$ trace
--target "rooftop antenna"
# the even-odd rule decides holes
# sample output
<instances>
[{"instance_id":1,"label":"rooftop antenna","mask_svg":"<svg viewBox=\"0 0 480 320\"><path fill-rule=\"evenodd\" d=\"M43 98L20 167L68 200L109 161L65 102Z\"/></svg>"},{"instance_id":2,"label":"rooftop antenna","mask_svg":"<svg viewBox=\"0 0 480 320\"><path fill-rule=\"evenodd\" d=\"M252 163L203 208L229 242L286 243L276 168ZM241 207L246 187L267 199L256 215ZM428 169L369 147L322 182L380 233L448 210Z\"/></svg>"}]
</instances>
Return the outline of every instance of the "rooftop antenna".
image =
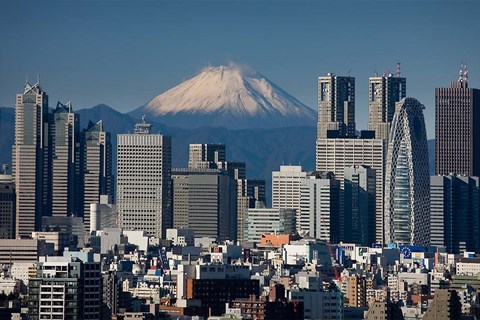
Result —
<instances>
[{"instance_id":1,"label":"rooftop antenna","mask_svg":"<svg viewBox=\"0 0 480 320\"><path fill-rule=\"evenodd\" d=\"M398 79L401 75L401 68L400 64L402 63L398 62L397 63L396 77L397 75Z\"/></svg>"},{"instance_id":2,"label":"rooftop antenna","mask_svg":"<svg viewBox=\"0 0 480 320\"><path fill-rule=\"evenodd\" d=\"M29 84L28 83L28 76L26 73L25 78L25 85Z\"/></svg>"},{"instance_id":3,"label":"rooftop antenna","mask_svg":"<svg viewBox=\"0 0 480 320\"><path fill-rule=\"evenodd\" d=\"M465 58L464 65L463 78L465 83L468 83L468 69L466 61L466 60Z\"/></svg>"},{"instance_id":4,"label":"rooftop antenna","mask_svg":"<svg viewBox=\"0 0 480 320\"><path fill-rule=\"evenodd\" d=\"M459 72L459 77L457 82L463 82L463 61L462 59L461 66Z\"/></svg>"},{"instance_id":5,"label":"rooftop antenna","mask_svg":"<svg viewBox=\"0 0 480 320\"><path fill-rule=\"evenodd\" d=\"M39 87L40 85L40 76L41 75L37 74L37 83Z\"/></svg>"},{"instance_id":6,"label":"rooftop antenna","mask_svg":"<svg viewBox=\"0 0 480 320\"><path fill-rule=\"evenodd\" d=\"M347 73L348 73L348 75L349 77L352 69L350 68Z\"/></svg>"},{"instance_id":7,"label":"rooftop antenna","mask_svg":"<svg viewBox=\"0 0 480 320\"><path fill-rule=\"evenodd\" d=\"M377 70L374 70L374 73L375 77L378 77L378 73Z\"/></svg>"}]
</instances>

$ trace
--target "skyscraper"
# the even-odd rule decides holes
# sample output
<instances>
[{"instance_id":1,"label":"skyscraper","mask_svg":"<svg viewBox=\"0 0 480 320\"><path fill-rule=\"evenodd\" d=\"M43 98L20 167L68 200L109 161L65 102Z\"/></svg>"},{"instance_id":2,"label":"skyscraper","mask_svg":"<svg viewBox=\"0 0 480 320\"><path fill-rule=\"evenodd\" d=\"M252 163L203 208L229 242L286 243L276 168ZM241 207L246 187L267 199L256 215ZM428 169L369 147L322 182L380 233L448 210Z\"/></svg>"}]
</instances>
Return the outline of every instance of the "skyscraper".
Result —
<instances>
[{"instance_id":1,"label":"skyscraper","mask_svg":"<svg viewBox=\"0 0 480 320\"><path fill-rule=\"evenodd\" d=\"M215 238L219 241L230 240L236 240L237 234L237 185L234 179L223 170L217 169L186 168L174 169L172 174L173 186L173 214L174 228L183 228L195 230L195 235L199 237L211 237Z\"/></svg>"},{"instance_id":2,"label":"skyscraper","mask_svg":"<svg viewBox=\"0 0 480 320\"><path fill-rule=\"evenodd\" d=\"M395 111L395 103L406 97L406 79L401 77L398 72L396 77L389 73L385 73L382 77L369 77L369 118L368 129L374 131L375 131L375 138L387 140L389 136L389 132Z\"/></svg>"},{"instance_id":3,"label":"skyscraper","mask_svg":"<svg viewBox=\"0 0 480 320\"><path fill-rule=\"evenodd\" d=\"M318 139L316 146L316 170L321 172L326 171L331 171L340 182L341 188L340 215L340 225L344 227L344 216L343 218L344 208L343 192L344 187L345 169L353 165L365 165L375 170L376 174L376 202L375 226L376 242L383 243L384 229L383 213L384 177L385 145L385 140L379 139L347 138L341 138L339 139ZM343 227L340 230L340 238L343 242Z\"/></svg>"},{"instance_id":4,"label":"skyscraper","mask_svg":"<svg viewBox=\"0 0 480 320\"><path fill-rule=\"evenodd\" d=\"M266 203L265 184L265 180L251 179L238 179L237 182L237 240L239 241L243 240L245 232L246 224L246 216L249 208L254 208L257 201L261 202L265 204Z\"/></svg>"},{"instance_id":5,"label":"skyscraper","mask_svg":"<svg viewBox=\"0 0 480 320\"><path fill-rule=\"evenodd\" d=\"M355 165L345 169L344 186L344 218L345 222L344 226L345 230L344 233L346 242L356 243L367 246L375 242L375 209L376 179L375 170L365 165Z\"/></svg>"},{"instance_id":6,"label":"skyscraper","mask_svg":"<svg viewBox=\"0 0 480 320\"><path fill-rule=\"evenodd\" d=\"M99 202L101 195L109 196L113 198L113 185L112 162L112 149L110 133L104 130L103 121L95 123L89 122L88 127L82 131L82 145L83 149L82 160L83 184L84 188L83 197L83 213L85 225L89 227L90 221L90 204Z\"/></svg>"},{"instance_id":7,"label":"skyscraper","mask_svg":"<svg viewBox=\"0 0 480 320\"><path fill-rule=\"evenodd\" d=\"M263 203L257 201L257 206L254 208L249 208L246 221L245 235L244 236L245 240L252 242L260 243L262 235L267 234L292 234L295 230L295 209L276 208L278 209L264 207Z\"/></svg>"},{"instance_id":8,"label":"skyscraper","mask_svg":"<svg viewBox=\"0 0 480 320\"><path fill-rule=\"evenodd\" d=\"M355 135L355 77L337 76L330 73L326 76L318 78L318 116L317 139L326 138L331 136L344 137L351 137Z\"/></svg>"},{"instance_id":9,"label":"skyscraper","mask_svg":"<svg viewBox=\"0 0 480 320\"><path fill-rule=\"evenodd\" d=\"M478 177L462 176L454 174L446 176L434 176L430 177L430 204L431 226L431 245L446 247L447 252L454 253L460 253L463 251L480 251L480 218L479 214L480 210L480 186Z\"/></svg>"},{"instance_id":10,"label":"skyscraper","mask_svg":"<svg viewBox=\"0 0 480 320\"><path fill-rule=\"evenodd\" d=\"M189 149L189 159L188 168L216 168L217 163L226 161L226 146L223 144L190 144Z\"/></svg>"},{"instance_id":11,"label":"skyscraper","mask_svg":"<svg viewBox=\"0 0 480 320\"><path fill-rule=\"evenodd\" d=\"M116 200L120 221L120 226L126 230L144 230L150 235L157 237L165 236L166 229L171 227L172 223L171 166L171 137L158 134L151 134L151 125L144 121L136 125L134 134L119 134L117 140L117 177Z\"/></svg>"},{"instance_id":12,"label":"skyscraper","mask_svg":"<svg viewBox=\"0 0 480 320\"><path fill-rule=\"evenodd\" d=\"M335 178L334 174L330 172L321 173L319 172L312 172L307 174L306 178L302 179L300 187L301 197L300 201L301 205L300 220L298 224L301 228L297 231L308 231L310 237L328 242L339 243L340 215L340 183Z\"/></svg>"},{"instance_id":13,"label":"skyscraper","mask_svg":"<svg viewBox=\"0 0 480 320\"><path fill-rule=\"evenodd\" d=\"M468 88L468 79L464 74L468 75L468 71L462 67L460 77L458 82L452 82L449 88L435 88L435 95L436 103L435 126L436 158L436 174L441 175L446 175L453 173L470 176L480 176L480 89Z\"/></svg>"},{"instance_id":14,"label":"skyscraper","mask_svg":"<svg viewBox=\"0 0 480 320\"><path fill-rule=\"evenodd\" d=\"M13 239L15 235L14 233L15 231L15 186L12 180L12 176L7 174L4 170L4 174L0 173L0 239Z\"/></svg>"},{"instance_id":15,"label":"skyscraper","mask_svg":"<svg viewBox=\"0 0 480 320\"><path fill-rule=\"evenodd\" d=\"M45 182L48 169L48 163L43 160L48 158L48 96L41 88L39 81L33 85L26 83L23 93L16 96L15 117L15 140L12 151L12 174L16 189L16 237L30 236L33 231L38 230L41 224L41 218L46 210L47 203L47 185Z\"/></svg>"},{"instance_id":16,"label":"skyscraper","mask_svg":"<svg viewBox=\"0 0 480 320\"><path fill-rule=\"evenodd\" d=\"M385 188L385 235L387 243L395 243L419 245L430 245L430 231L429 196L430 184L427 140L423 112L424 106L414 98L406 98L397 103L389 138L386 169Z\"/></svg>"},{"instance_id":17,"label":"skyscraper","mask_svg":"<svg viewBox=\"0 0 480 320\"><path fill-rule=\"evenodd\" d=\"M302 179L306 177L307 173L303 171L301 166L280 166L280 171L272 171L272 208L276 209L283 208L287 208L296 209L296 229L300 231L300 214L301 210L300 201L300 187Z\"/></svg>"},{"instance_id":18,"label":"skyscraper","mask_svg":"<svg viewBox=\"0 0 480 320\"><path fill-rule=\"evenodd\" d=\"M50 171L48 176L52 180L48 182L49 186L49 208L51 205L51 210L52 216L84 215L81 206L81 199L82 195L81 191L80 170L80 141L79 116L73 112L72 106L70 102L63 104L58 102L55 110L49 114L50 121L49 130L51 161L49 164Z\"/></svg>"}]
</instances>

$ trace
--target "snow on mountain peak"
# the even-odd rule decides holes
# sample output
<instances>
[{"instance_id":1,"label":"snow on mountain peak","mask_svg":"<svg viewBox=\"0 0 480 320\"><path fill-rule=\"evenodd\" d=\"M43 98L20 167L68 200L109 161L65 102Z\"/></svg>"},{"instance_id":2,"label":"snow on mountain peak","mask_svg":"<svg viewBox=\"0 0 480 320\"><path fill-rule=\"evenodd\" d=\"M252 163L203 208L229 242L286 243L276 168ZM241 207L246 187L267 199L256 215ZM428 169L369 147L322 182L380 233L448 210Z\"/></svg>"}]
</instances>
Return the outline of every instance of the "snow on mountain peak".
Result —
<instances>
[{"instance_id":1,"label":"snow on mountain peak","mask_svg":"<svg viewBox=\"0 0 480 320\"><path fill-rule=\"evenodd\" d=\"M270 115L304 117L309 121L315 118L315 112L287 93L260 74L249 68L235 64L229 64L228 66L204 67L199 74L152 99L143 109L156 116L168 115L174 115L178 113L209 114L215 114L232 115L236 117L252 116L257 117L266 117Z\"/></svg>"}]
</instances>

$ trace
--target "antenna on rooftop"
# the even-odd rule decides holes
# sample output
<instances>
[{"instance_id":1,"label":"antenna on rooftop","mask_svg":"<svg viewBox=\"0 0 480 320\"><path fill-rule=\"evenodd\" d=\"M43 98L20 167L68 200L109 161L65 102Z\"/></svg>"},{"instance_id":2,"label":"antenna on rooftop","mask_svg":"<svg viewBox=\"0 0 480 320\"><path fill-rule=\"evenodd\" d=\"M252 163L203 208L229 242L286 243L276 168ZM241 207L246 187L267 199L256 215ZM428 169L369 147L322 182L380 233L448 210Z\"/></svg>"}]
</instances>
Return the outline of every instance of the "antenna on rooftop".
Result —
<instances>
[{"instance_id":1,"label":"antenna on rooftop","mask_svg":"<svg viewBox=\"0 0 480 320\"><path fill-rule=\"evenodd\" d=\"M463 78L465 83L468 83L468 69L466 61L466 60L465 58L464 65Z\"/></svg>"},{"instance_id":2,"label":"antenna on rooftop","mask_svg":"<svg viewBox=\"0 0 480 320\"><path fill-rule=\"evenodd\" d=\"M463 77L463 68L464 68L463 64L463 60L462 60L459 72L459 75L458 82L463 82L464 78Z\"/></svg>"},{"instance_id":3,"label":"antenna on rooftop","mask_svg":"<svg viewBox=\"0 0 480 320\"><path fill-rule=\"evenodd\" d=\"M401 68L400 64L402 63L398 62L397 61L397 65L396 76L399 77L400 77L401 73Z\"/></svg>"}]
</instances>

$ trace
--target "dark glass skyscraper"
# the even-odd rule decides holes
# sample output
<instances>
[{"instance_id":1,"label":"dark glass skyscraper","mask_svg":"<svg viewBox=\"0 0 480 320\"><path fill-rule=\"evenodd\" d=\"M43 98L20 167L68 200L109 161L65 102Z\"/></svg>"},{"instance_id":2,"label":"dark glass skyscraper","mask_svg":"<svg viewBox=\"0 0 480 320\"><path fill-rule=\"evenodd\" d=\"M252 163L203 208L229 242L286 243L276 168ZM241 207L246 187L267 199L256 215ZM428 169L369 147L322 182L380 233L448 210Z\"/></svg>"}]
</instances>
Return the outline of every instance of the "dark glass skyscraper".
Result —
<instances>
[{"instance_id":1,"label":"dark glass skyscraper","mask_svg":"<svg viewBox=\"0 0 480 320\"><path fill-rule=\"evenodd\" d=\"M458 82L452 82L449 88L435 88L436 107L435 124L436 158L436 169L435 171L437 175L446 175L453 173L470 176L480 176L480 89L469 88L465 77L462 74ZM460 70L464 73L467 70Z\"/></svg>"}]
</instances>

